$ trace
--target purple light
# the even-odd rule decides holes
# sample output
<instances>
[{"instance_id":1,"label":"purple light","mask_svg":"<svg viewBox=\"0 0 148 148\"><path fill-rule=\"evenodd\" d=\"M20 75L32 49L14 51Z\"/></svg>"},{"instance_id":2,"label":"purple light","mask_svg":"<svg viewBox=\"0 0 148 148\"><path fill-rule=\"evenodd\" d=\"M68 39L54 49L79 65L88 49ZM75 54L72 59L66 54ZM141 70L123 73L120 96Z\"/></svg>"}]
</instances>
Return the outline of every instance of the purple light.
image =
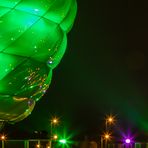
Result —
<instances>
[{"instance_id":1,"label":"purple light","mask_svg":"<svg viewBox=\"0 0 148 148\"><path fill-rule=\"evenodd\" d=\"M132 141L128 138L124 140L126 141L125 142L128 144Z\"/></svg>"}]
</instances>

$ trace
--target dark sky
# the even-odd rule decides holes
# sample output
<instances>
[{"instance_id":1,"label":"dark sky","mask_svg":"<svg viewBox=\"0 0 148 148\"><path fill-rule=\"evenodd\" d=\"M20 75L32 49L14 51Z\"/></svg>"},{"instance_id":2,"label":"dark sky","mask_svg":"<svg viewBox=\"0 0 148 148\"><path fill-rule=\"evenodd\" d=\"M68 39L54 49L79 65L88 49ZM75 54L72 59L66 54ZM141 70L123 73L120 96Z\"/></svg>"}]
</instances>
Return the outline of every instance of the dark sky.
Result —
<instances>
[{"instance_id":1,"label":"dark sky","mask_svg":"<svg viewBox=\"0 0 148 148\"><path fill-rule=\"evenodd\" d=\"M62 122L69 125L69 130L78 132L83 131L90 132L99 131L104 121L105 115L111 113L116 115L119 128L123 125L126 132L126 128L134 127L134 132L140 133L141 132L148 132L148 82L148 61L147 57L148 53L148 2L141 0L142 1L128 0L130 1L122 0L100 0L82 1L82 0L78 2L78 11L75 23L71 31L68 35L68 45L67 50L60 64L54 69L52 81L50 87L45 95L36 105L34 110L30 116L14 126L16 126L32 130L42 129L40 130L49 130L50 127L49 122L51 116L55 115L59 116Z\"/></svg>"}]
</instances>

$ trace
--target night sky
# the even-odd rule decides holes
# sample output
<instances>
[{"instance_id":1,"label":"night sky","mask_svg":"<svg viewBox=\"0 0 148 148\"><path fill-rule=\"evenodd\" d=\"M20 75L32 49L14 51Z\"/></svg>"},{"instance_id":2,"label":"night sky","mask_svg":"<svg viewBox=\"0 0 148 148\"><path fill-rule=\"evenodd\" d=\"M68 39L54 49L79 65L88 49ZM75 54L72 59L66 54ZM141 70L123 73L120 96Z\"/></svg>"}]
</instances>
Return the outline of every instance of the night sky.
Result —
<instances>
[{"instance_id":1,"label":"night sky","mask_svg":"<svg viewBox=\"0 0 148 148\"><path fill-rule=\"evenodd\" d=\"M35 130L45 130L49 131L50 127L49 122L50 118L55 115L59 116L62 123L67 125L69 131L75 131L79 133L85 132L85 134L96 133L101 130L105 115L111 113L115 115L117 119L118 129L134 129L130 132L139 133L148 133L148 106L147 108L148 100L148 61L147 57L148 53L148 2L142 0L140 1L128 0L130 1L122 0L100 0L82 1L78 1L78 10L75 23L71 31L68 35L68 43L67 50L60 64L54 69L53 74L52 82L45 96L39 101L37 103L34 110L31 115L22 121L12 126L32 131Z\"/></svg>"}]
</instances>

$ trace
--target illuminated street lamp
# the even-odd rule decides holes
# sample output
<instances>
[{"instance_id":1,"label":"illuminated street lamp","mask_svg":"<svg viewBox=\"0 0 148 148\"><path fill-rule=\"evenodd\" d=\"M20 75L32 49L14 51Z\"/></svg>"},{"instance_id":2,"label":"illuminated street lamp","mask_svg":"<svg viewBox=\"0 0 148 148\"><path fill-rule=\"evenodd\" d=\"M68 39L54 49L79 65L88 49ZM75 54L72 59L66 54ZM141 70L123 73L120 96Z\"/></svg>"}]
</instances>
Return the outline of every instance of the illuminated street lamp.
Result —
<instances>
[{"instance_id":1,"label":"illuminated street lamp","mask_svg":"<svg viewBox=\"0 0 148 148\"><path fill-rule=\"evenodd\" d=\"M4 148L4 141L6 140L6 136L5 135L1 135L1 137L0 137L2 141L2 148Z\"/></svg>"},{"instance_id":2,"label":"illuminated street lamp","mask_svg":"<svg viewBox=\"0 0 148 148\"><path fill-rule=\"evenodd\" d=\"M111 139L111 133L107 132L105 132L102 137L103 137L103 139L107 141Z\"/></svg>"},{"instance_id":3,"label":"illuminated street lamp","mask_svg":"<svg viewBox=\"0 0 148 148\"><path fill-rule=\"evenodd\" d=\"M105 141L105 148L107 147L107 140L108 142L111 138L111 133L107 132L105 132L101 137L101 148L103 148L103 141Z\"/></svg>"},{"instance_id":4,"label":"illuminated street lamp","mask_svg":"<svg viewBox=\"0 0 148 148\"><path fill-rule=\"evenodd\" d=\"M59 123L59 119L56 117L55 117L51 119L50 126L51 129L50 130L51 138L52 136L53 132L52 134L53 130L52 132L53 128L53 126L57 125Z\"/></svg>"},{"instance_id":5,"label":"illuminated street lamp","mask_svg":"<svg viewBox=\"0 0 148 148\"><path fill-rule=\"evenodd\" d=\"M58 123L59 125L59 118L55 117L51 119L50 124L50 148L52 147L52 142L53 138L55 140L58 138L56 134L56 137L54 137L55 135L53 137L53 126L57 125Z\"/></svg>"},{"instance_id":6,"label":"illuminated street lamp","mask_svg":"<svg viewBox=\"0 0 148 148\"><path fill-rule=\"evenodd\" d=\"M1 140L5 140L6 138L5 134L4 136L3 134L1 137Z\"/></svg>"},{"instance_id":7,"label":"illuminated street lamp","mask_svg":"<svg viewBox=\"0 0 148 148\"><path fill-rule=\"evenodd\" d=\"M108 124L114 124L115 122L115 117L116 116L110 115L106 117L105 122L106 128L106 132L108 129Z\"/></svg>"},{"instance_id":8,"label":"illuminated street lamp","mask_svg":"<svg viewBox=\"0 0 148 148\"><path fill-rule=\"evenodd\" d=\"M106 134L104 138L106 139L104 140L109 140L110 139L110 135L108 134Z\"/></svg>"},{"instance_id":9,"label":"illuminated street lamp","mask_svg":"<svg viewBox=\"0 0 148 148\"><path fill-rule=\"evenodd\" d=\"M58 138L57 134L56 136L55 134L53 137L54 140L57 140Z\"/></svg>"},{"instance_id":10,"label":"illuminated street lamp","mask_svg":"<svg viewBox=\"0 0 148 148\"><path fill-rule=\"evenodd\" d=\"M51 124L55 125L58 124L59 120L59 119L55 117L51 120Z\"/></svg>"},{"instance_id":11,"label":"illuminated street lamp","mask_svg":"<svg viewBox=\"0 0 148 148\"><path fill-rule=\"evenodd\" d=\"M103 141L105 141L105 148L107 147L107 140L108 142L111 138L111 134L109 133L108 124L110 125L115 123L115 116L114 116L110 114L111 115L107 115L105 119L105 132L102 136L101 134L101 148L103 148L103 144L104 146Z\"/></svg>"}]
</instances>

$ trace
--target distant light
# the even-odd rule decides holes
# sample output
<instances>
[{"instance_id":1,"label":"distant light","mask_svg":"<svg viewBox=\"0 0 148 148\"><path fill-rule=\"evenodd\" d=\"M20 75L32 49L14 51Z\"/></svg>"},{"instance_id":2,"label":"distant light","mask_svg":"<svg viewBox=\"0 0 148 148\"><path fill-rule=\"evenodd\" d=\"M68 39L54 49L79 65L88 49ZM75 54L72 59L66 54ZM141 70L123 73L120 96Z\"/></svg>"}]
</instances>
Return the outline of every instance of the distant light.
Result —
<instances>
[{"instance_id":1,"label":"distant light","mask_svg":"<svg viewBox=\"0 0 148 148\"><path fill-rule=\"evenodd\" d=\"M59 139L59 142L65 144L66 142L66 140L65 139L61 139L60 141Z\"/></svg>"},{"instance_id":2,"label":"distant light","mask_svg":"<svg viewBox=\"0 0 148 148\"><path fill-rule=\"evenodd\" d=\"M51 124L55 124L54 125L58 124L59 120L57 117L55 117L51 120Z\"/></svg>"},{"instance_id":3,"label":"distant light","mask_svg":"<svg viewBox=\"0 0 148 148\"><path fill-rule=\"evenodd\" d=\"M109 137L109 135L105 135L105 138L108 139Z\"/></svg>"},{"instance_id":4,"label":"distant light","mask_svg":"<svg viewBox=\"0 0 148 148\"><path fill-rule=\"evenodd\" d=\"M112 115L108 115L106 118L106 124L109 123L110 124L114 124L115 120L115 116Z\"/></svg>"},{"instance_id":5,"label":"distant light","mask_svg":"<svg viewBox=\"0 0 148 148\"><path fill-rule=\"evenodd\" d=\"M38 144L35 146L38 148L40 148L40 145Z\"/></svg>"},{"instance_id":6,"label":"distant light","mask_svg":"<svg viewBox=\"0 0 148 148\"><path fill-rule=\"evenodd\" d=\"M125 138L125 143L129 144L131 141L128 137L126 140Z\"/></svg>"},{"instance_id":7,"label":"distant light","mask_svg":"<svg viewBox=\"0 0 148 148\"><path fill-rule=\"evenodd\" d=\"M1 138L1 140L5 140L6 139L5 135L2 135Z\"/></svg>"},{"instance_id":8,"label":"distant light","mask_svg":"<svg viewBox=\"0 0 148 148\"><path fill-rule=\"evenodd\" d=\"M56 135L54 135L53 138L55 140L59 137Z\"/></svg>"},{"instance_id":9,"label":"distant light","mask_svg":"<svg viewBox=\"0 0 148 148\"><path fill-rule=\"evenodd\" d=\"M57 123L57 119L55 119L54 118L53 123Z\"/></svg>"},{"instance_id":10,"label":"distant light","mask_svg":"<svg viewBox=\"0 0 148 148\"><path fill-rule=\"evenodd\" d=\"M106 140L110 140L111 138L111 133L107 132L106 132L101 136Z\"/></svg>"}]
</instances>

